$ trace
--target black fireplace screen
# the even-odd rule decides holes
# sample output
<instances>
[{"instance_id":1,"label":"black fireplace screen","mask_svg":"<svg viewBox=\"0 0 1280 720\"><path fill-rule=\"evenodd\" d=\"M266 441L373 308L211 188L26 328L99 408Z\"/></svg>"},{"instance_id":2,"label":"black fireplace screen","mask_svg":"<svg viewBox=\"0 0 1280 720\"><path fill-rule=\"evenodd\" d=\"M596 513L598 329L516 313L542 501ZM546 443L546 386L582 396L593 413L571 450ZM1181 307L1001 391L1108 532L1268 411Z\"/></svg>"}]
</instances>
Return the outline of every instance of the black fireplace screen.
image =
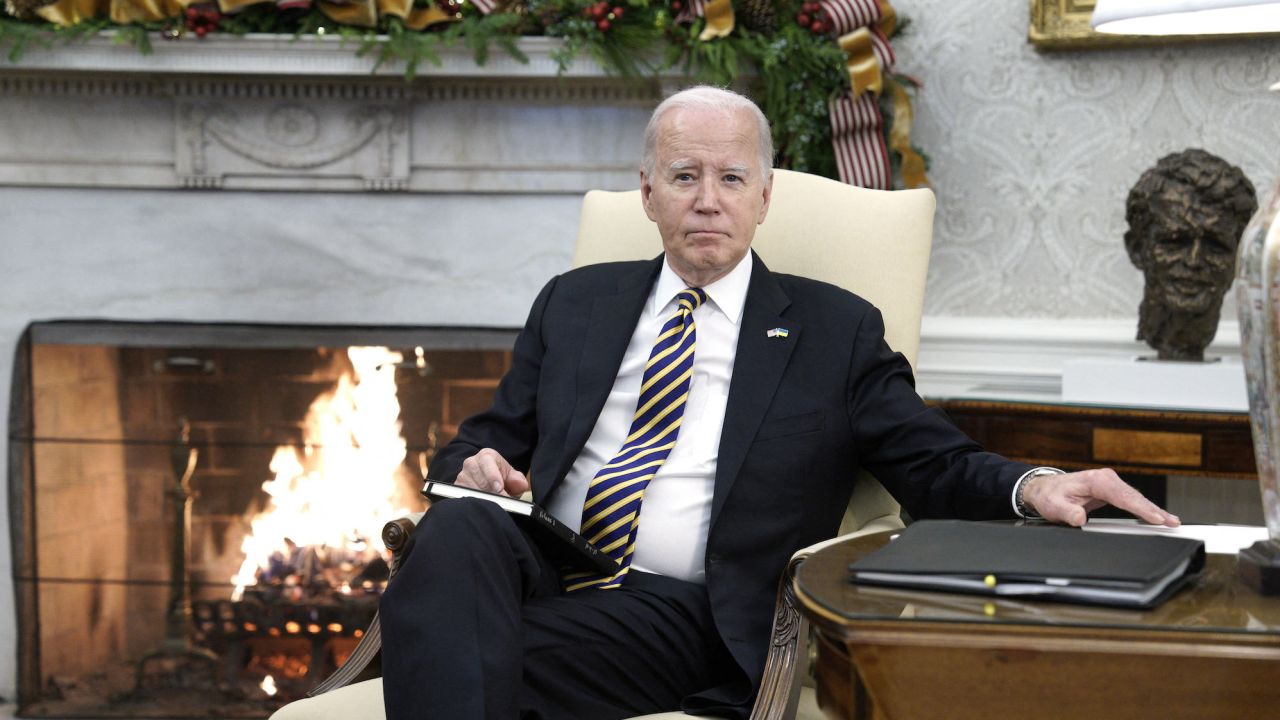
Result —
<instances>
[{"instance_id":1,"label":"black fireplace screen","mask_svg":"<svg viewBox=\"0 0 1280 720\"><path fill-rule=\"evenodd\" d=\"M511 331L486 329L212 325L161 323L53 322L29 326L16 353L10 416L10 506L19 630L19 715L49 717L262 717L314 686L347 657L371 617L388 573L379 534L383 522L422 507L417 492L435 447L451 438L460 419L485 406L510 361Z\"/></svg>"}]
</instances>

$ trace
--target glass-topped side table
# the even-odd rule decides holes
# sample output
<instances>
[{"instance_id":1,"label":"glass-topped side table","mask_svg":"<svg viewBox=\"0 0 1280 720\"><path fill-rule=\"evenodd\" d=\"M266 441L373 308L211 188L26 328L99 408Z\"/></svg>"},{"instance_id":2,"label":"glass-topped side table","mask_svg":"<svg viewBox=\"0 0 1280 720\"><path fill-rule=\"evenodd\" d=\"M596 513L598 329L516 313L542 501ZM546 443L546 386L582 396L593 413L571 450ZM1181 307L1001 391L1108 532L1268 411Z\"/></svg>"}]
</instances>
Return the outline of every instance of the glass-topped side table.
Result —
<instances>
[{"instance_id":1,"label":"glass-topped side table","mask_svg":"<svg viewBox=\"0 0 1280 720\"><path fill-rule=\"evenodd\" d=\"M891 533L879 533L839 543L813 554L799 569L794 582L802 613L818 630L817 678L819 703L828 717L885 720L1027 718L1045 719L1260 718L1280 714L1280 599L1260 597L1235 580L1235 555L1208 555L1205 571L1196 582L1159 607L1145 611L862 586L848 582L848 564L888 542Z\"/></svg>"}]
</instances>

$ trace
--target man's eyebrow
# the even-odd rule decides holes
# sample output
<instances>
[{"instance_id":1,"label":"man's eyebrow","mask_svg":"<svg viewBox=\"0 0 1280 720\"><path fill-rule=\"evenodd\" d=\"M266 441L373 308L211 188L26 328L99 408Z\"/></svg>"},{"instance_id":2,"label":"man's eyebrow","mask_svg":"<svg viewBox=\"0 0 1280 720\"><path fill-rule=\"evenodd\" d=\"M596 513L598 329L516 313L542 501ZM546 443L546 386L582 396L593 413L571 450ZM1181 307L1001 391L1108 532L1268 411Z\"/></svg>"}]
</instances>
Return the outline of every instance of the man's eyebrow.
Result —
<instances>
[{"instance_id":1,"label":"man's eyebrow","mask_svg":"<svg viewBox=\"0 0 1280 720\"><path fill-rule=\"evenodd\" d=\"M674 173L693 169L697 167L697 163L691 160L675 160L668 167L668 171ZM751 165L731 165L720 168L720 172L736 174L746 176L750 174Z\"/></svg>"}]
</instances>

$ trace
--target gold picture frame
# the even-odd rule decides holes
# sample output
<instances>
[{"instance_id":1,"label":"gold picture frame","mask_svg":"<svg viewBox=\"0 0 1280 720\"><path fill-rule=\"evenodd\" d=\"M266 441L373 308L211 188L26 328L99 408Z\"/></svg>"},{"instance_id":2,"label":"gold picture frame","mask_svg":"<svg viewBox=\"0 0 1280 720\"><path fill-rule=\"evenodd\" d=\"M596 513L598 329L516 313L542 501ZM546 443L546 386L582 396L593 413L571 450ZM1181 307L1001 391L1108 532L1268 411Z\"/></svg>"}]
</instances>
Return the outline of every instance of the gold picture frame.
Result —
<instances>
[{"instance_id":1,"label":"gold picture frame","mask_svg":"<svg viewBox=\"0 0 1280 720\"><path fill-rule=\"evenodd\" d=\"M1102 34L1092 31L1089 21L1097 0L1030 0L1030 20L1027 39L1039 50L1085 49L1129 46L1162 45L1178 42L1275 37L1275 33L1266 33L1225 36L1182 35L1178 36L1145 36Z\"/></svg>"}]
</instances>

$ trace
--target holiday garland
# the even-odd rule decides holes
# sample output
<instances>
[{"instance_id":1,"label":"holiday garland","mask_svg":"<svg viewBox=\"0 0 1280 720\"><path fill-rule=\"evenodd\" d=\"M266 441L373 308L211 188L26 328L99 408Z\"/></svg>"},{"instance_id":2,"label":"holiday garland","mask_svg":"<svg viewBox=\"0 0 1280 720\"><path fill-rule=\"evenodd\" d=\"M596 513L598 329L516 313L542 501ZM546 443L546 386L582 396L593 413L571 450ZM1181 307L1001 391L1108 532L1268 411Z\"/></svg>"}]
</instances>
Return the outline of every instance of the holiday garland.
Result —
<instances>
[{"instance_id":1,"label":"holiday garland","mask_svg":"<svg viewBox=\"0 0 1280 720\"><path fill-rule=\"evenodd\" d=\"M515 40L525 35L546 35L564 40L555 57L563 69L584 54L623 76L640 76L675 69L698 81L727 86L742 82L773 124L777 166L823 175L866 187L918 187L926 184L924 159L910 143L911 93L919 83L894 71L890 39L906 27L886 0L462 0L215 0L6 0L0 19L0 46L17 63L26 49L80 41L107 29L147 54L155 37L191 43L212 33L338 34L355 42L357 54L374 56L379 64L400 60L410 80L424 62L439 65L441 49L464 43L482 65L494 46L525 62ZM755 70L740 78L743 65Z\"/></svg>"}]
</instances>

